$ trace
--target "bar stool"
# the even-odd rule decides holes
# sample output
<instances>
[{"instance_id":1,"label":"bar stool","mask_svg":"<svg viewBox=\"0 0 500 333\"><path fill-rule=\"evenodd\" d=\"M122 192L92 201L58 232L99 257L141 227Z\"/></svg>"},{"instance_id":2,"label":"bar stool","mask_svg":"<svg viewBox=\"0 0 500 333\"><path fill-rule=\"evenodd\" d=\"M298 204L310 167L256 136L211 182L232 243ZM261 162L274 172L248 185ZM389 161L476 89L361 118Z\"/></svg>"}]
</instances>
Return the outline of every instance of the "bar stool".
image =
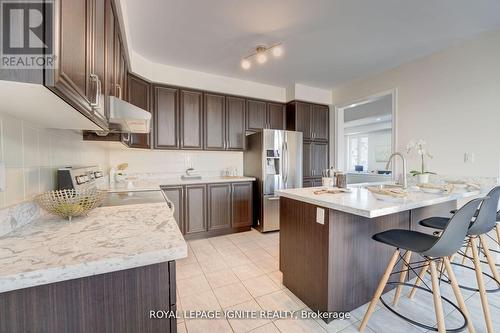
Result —
<instances>
[{"instance_id":1,"label":"bar stool","mask_svg":"<svg viewBox=\"0 0 500 333\"><path fill-rule=\"evenodd\" d=\"M495 260L491 254L487 240L484 236L497 227L497 208L500 197L500 185L491 190L488 195L490 199L483 202L480 206L478 211L474 214L475 218L471 223L466 238L467 244L466 251L461 255L472 260L474 264L474 269L478 285L478 289L466 287L461 285L459 287L470 290L479 291L484 315L488 332L490 333L494 332L486 293L499 290L500 286L500 276L497 271ZM420 225L440 230L444 230L451 219L440 217L432 217L419 222ZM480 250L478 250L479 244L475 243L478 238L481 248L487 259L492 275L487 274L482 272L481 261L479 257ZM498 288L487 291L484 285L483 274L497 281ZM409 298L413 297L421 280L417 280L413 289L410 293ZM429 268L423 267L418 277L423 277ZM473 257L471 258L467 256L467 251L470 247ZM451 264L473 269L467 266L463 264L453 263Z\"/></svg>"},{"instance_id":2,"label":"bar stool","mask_svg":"<svg viewBox=\"0 0 500 333\"><path fill-rule=\"evenodd\" d=\"M394 229L376 234L371 238L377 241L397 248L396 249L381 279L359 328L359 332L365 329L379 299L381 299L384 306L400 317L414 324L427 329L437 331L434 327L419 323L398 313L382 300L381 296L386 285L397 285L394 302L396 303L403 285L413 286L403 281L410 268L413 272L416 268L411 266L423 262L410 263L411 252L415 252L424 258L424 267L428 266L431 272L432 284L432 290L418 287L433 294L435 311L439 333L446 333L443 310L441 299L443 299L457 309L464 318L464 323L461 327L449 330L447 332L458 332L468 327L469 332L475 332L470 317L450 263L449 257L460 249L469 228L470 222L480 204L490 199L486 197L471 200L455 213L449 221L439 237L415 231L398 229ZM440 295L436 261L442 260L448 273L450 282L459 306L459 307ZM402 258L404 267L400 273L399 282L388 282L391 275L399 272L391 273L398 262L398 257ZM405 257L401 257L400 249L406 250Z\"/></svg>"}]
</instances>

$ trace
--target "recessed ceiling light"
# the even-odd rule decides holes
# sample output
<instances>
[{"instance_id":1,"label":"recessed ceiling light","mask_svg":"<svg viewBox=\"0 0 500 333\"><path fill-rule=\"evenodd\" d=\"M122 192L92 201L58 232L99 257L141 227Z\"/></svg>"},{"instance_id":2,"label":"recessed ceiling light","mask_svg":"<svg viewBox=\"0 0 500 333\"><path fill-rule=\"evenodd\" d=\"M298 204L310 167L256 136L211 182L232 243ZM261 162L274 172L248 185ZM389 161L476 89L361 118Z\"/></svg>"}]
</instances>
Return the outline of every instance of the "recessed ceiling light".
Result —
<instances>
[{"instance_id":1,"label":"recessed ceiling light","mask_svg":"<svg viewBox=\"0 0 500 333\"><path fill-rule=\"evenodd\" d=\"M381 118L376 118L376 121L381 121Z\"/></svg>"}]
</instances>

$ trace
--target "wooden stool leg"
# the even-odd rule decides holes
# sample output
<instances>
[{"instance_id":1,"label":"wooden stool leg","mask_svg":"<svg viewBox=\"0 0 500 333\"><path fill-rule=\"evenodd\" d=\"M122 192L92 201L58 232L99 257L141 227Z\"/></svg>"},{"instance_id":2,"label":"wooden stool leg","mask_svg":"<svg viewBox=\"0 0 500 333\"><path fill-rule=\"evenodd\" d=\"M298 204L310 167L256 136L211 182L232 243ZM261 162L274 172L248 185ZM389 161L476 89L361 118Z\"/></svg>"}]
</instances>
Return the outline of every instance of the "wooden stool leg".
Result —
<instances>
[{"instance_id":1,"label":"wooden stool leg","mask_svg":"<svg viewBox=\"0 0 500 333\"><path fill-rule=\"evenodd\" d=\"M404 256L404 261L402 265L402 268L399 279L399 283L403 283L404 282L408 272L409 268L409 266L405 263L409 263L411 258L411 251L407 251ZM396 289L393 302L394 305L397 305L401 292L403 285L399 284Z\"/></svg>"},{"instance_id":2,"label":"wooden stool leg","mask_svg":"<svg viewBox=\"0 0 500 333\"><path fill-rule=\"evenodd\" d=\"M448 258L444 258L444 264L454 293L458 303L459 307L462 311L467 319L468 325L467 325L469 333L475 333L475 330L473 326L472 321L461 292L455 275L452 269L450 261Z\"/></svg>"},{"instance_id":3,"label":"wooden stool leg","mask_svg":"<svg viewBox=\"0 0 500 333\"><path fill-rule=\"evenodd\" d=\"M494 278L499 282L500 282L500 276L498 273L495 260L491 254L487 240L484 235L480 235L479 238L481 243L491 271Z\"/></svg>"},{"instance_id":4,"label":"wooden stool leg","mask_svg":"<svg viewBox=\"0 0 500 333\"><path fill-rule=\"evenodd\" d=\"M438 274L436 268L435 262L431 260L429 265L431 274L432 286L432 290L434 302L435 311L436 315L438 330L439 333L446 333L443 309L441 300L441 296L439 286Z\"/></svg>"},{"instance_id":5,"label":"wooden stool leg","mask_svg":"<svg viewBox=\"0 0 500 333\"><path fill-rule=\"evenodd\" d=\"M422 282L423 277L424 277L427 272L429 268L429 262L426 262L424 266L422 268L419 274L415 284L408 296L409 298L413 298L415 296L417 289L417 288Z\"/></svg>"},{"instance_id":6,"label":"wooden stool leg","mask_svg":"<svg viewBox=\"0 0 500 333\"><path fill-rule=\"evenodd\" d=\"M469 240L466 247L463 258L462 259L462 263L460 264L464 265L465 263L466 258L468 254L469 248L470 250L471 243L470 238Z\"/></svg>"},{"instance_id":7,"label":"wooden stool leg","mask_svg":"<svg viewBox=\"0 0 500 333\"><path fill-rule=\"evenodd\" d=\"M490 311L484 284L483 276L481 267L481 263L479 258L478 249L474 239L471 237L471 247L472 251L476 277L484 315L488 333L493 333L494 331L493 324L492 324Z\"/></svg>"},{"instance_id":8,"label":"wooden stool leg","mask_svg":"<svg viewBox=\"0 0 500 333\"><path fill-rule=\"evenodd\" d=\"M363 319L359 327L359 331L361 332L365 329L370 318L374 311L380 297L384 289L392 271L397 261L399 254L399 249L396 249L381 279L373 297Z\"/></svg>"}]
</instances>

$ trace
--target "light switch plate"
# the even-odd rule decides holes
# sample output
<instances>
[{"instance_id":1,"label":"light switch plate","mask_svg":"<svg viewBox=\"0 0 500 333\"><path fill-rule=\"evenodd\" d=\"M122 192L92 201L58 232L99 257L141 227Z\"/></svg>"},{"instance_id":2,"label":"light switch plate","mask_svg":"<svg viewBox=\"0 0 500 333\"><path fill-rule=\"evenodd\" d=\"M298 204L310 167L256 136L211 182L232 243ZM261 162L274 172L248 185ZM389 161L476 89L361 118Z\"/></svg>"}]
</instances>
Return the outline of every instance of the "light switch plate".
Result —
<instances>
[{"instance_id":1,"label":"light switch plate","mask_svg":"<svg viewBox=\"0 0 500 333\"><path fill-rule=\"evenodd\" d=\"M322 208L317 207L316 218L316 222L320 224L324 224L325 222L325 210Z\"/></svg>"},{"instance_id":2,"label":"light switch plate","mask_svg":"<svg viewBox=\"0 0 500 333\"><path fill-rule=\"evenodd\" d=\"M5 183L6 179L5 172L5 163L2 161L0 161L0 192L4 192L5 190Z\"/></svg>"}]
</instances>

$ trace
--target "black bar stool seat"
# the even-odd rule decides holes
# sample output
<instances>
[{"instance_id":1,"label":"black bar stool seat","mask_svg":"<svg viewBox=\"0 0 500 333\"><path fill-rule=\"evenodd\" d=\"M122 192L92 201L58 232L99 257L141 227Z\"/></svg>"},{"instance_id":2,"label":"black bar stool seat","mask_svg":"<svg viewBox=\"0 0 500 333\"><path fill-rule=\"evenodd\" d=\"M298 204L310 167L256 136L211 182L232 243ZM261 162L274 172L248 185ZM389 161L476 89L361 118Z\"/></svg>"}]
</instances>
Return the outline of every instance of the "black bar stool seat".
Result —
<instances>
[{"instance_id":1,"label":"black bar stool seat","mask_svg":"<svg viewBox=\"0 0 500 333\"><path fill-rule=\"evenodd\" d=\"M429 217L431 218L427 218L420 221L419 224L423 226L432 228L440 230L443 230L446 226L450 218L444 217Z\"/></svg>"},{"instance_id":2,"label":"black bar stool seat","mask_svg":"<svg viewBox=\"0 0 500 333\"><path fill-rule=\"evenodd\" d=\"M408 250L414 252L420 253L424 252L432 247L439 238L435 236L415 231L400 229L392 229L373 235L372 238L373 240L393 246L397 248L402 249Z\"/></svg>"}]
</instances>

